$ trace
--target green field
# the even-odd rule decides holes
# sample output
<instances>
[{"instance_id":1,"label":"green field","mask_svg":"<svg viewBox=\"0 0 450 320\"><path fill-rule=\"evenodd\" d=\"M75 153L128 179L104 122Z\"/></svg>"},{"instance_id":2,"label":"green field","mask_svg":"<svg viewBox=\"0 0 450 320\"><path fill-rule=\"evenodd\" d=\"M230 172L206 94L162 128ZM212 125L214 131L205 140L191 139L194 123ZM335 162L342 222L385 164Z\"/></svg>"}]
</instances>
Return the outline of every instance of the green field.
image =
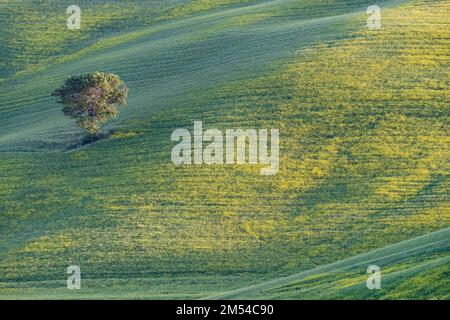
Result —
<instances>
[{"instance_id":1,"label":"green field","mask_svg":"<svg viewBox=\"0 0 450 320\"><path fill-rule=\"evenodd\" d=\"M20 1L0 0L0 189L0 299L98 299L113 298L140 299L266 298L285 299L449 299L450 285L450 148L449 122L450 108L450 1L377 1L382 9L382 30L367 30L367 1L334 0L253 0L77 1L82 10L82 30L66 30L66 1L46 0ZM280 129L280 172L274 176L260 176L259 165L211 165L175 166L171 160L171 134L177 127L192 130L194 121L203 121L204 128L231 129L237 128ZM97 70L116 73L130 86L127 106L102 130L108 137L91 144L83 144L84 133L65 117L51 93L70 76ZM368 290L365 286L369 264L378 264L382 270L382 290ZM66 267L78 264L82 273L82 290L66 289Z\"/></svg>"},{"instance_id":2,"label":"green field","mask_svg":"<svg viewBox=\"0 0 450 320\"><path fill-rule=\"evenodd\" d=\"M324 299L337 299L341 298L368 299L380 298L387 299L403 298L406 292L413 297L417 298L426 293L432 298L450 298L447 288L449 281L449 267L450 257L448 257L450 229L442 230L352 257L286 277L276 279L228 292L224 292L206 298L213 299ZM363 268L370 265L383 266L384 272L382 290L373 292L367 289L366 281L368 277Z\"/></svg>"}]
</instances>

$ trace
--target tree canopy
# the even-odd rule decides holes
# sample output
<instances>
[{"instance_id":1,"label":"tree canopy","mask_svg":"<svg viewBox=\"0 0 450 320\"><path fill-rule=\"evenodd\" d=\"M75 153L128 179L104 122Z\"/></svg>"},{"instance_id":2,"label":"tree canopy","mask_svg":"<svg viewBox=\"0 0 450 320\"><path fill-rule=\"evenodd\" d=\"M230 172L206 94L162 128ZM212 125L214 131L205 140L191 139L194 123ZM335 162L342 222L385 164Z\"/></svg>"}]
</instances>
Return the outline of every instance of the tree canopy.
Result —
<instances>
[{"instance_id":1,"label":"tree canopy","mask_svg":"<svg viewBox=\"0 0 450 320\"><path fill-rule=\"evenodd\" d=\"M78 126L84 129L92 135L97 135L102 125L110 119L116 117L118 113L116 105L125 105L128 92L128 88L117 75L103 72L94 72L85 74L78 76L73 76L65 81L64 85L60 88L54 91L52 95L60 98L59 102L63 104L62 112L67 116L75 120Z\"/></svg>"}]
</instances>

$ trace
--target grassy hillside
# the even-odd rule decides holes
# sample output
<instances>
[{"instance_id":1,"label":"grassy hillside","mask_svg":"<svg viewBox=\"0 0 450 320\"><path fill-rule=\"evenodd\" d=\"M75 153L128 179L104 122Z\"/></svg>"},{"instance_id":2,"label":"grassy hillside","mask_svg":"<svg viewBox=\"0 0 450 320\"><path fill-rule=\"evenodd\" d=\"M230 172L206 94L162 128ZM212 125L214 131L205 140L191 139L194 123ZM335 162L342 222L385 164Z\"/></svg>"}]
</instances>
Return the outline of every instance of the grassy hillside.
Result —
<instances>
[{"instance_id":1,"label":"grassy hillside","mask_svg":"<svg viewBox=\"0 0 450 320\"><path fill-rule=\"evenodd\" d=\"M406 292L409 298L421 298L425 295L430 298L450 298L447 290L450 258L448 254L450 243L450 229L446 229L402 242L343 260L309 270L283 278L276 279L263 283L209 297L209 299L306 299L340 299L344 298L365 299L403 299ZM378 265L381 269L381 290L368 290L366 282L368 277L365 268L370 265Z\"/></svg>"},{"instance_id":2,"label":"grassy hillside","mask_svg":"<svg viewBox=\"0 0 450 320\"><path fill-rule=\"evenodd\" d=\"M0 90L0 298L201 298L302 272L383 247L440 230L438 243L431 234L427 245L402 258L379 257L391 274L401 273L408 281L398 281L378 294L364 291L360 285L367 266L335 274L314 273L315 279L300 279L257 297L294 298L448 298L448 228L450 224L448 123L450 87L449 1L383 1L383 28L379 31L366 30L365 1L194 1L155 2L149 7L137 0L127 5L98 3L85 15L87 27L78 34L57 31L50 17L33 29L20 21L42 7L56 17L52 1L22 2L33 10L16 10L11 1L0 1L0 5L9 9L22 30L9 34L1 54L4 78ZM170 159L172 130L193 127L193 120L201 120L206 128L281 129L280 171L277 176L261 177L258 166L174 166ZM111 135L95 144L82 146L83 133L64 117L50 93L67 77L94 69L118 74L130 87L128 103L117 119L103 129ZM66 267L73 264L82 267L82 290L76 292L65 289ZM39 38L55 41L39 47ZM121 17L113 15L120 6Z\"/></svg>"},{"instance_id":3,"label":"grassy hillside","mask_svg":"<svg viewBox=\"0 0 450 320\"><path fill-rule=\"evenodd\" d=\"M0 64L0 79L9 77L18 72L38 69L43 65L49 65L56 58L63 58L104 38L126 33L127 38L132 31L142 31L144 27L158 25L162 22L176 20L180 18L235 8L250 7L260 4L268 3L271 8L270 0L159 0L145 1L139 0L123 1L81 0L76 3L81 8L82 28L76 31L68 30L66 26L67 15L65 10L73 2L54 0L1 0L0 5L0 21L4 28L0 40L0 48L2 52L2 60ZM285 12L285 18L288 14L298 18L298 10L302 10L302 15L310 17L319 16L325 13L324 6L331 6L335 12L345 12L348 7L347 1L322 0L318 1L290 1L281 4L290 12Z\"/></svg>"},{"instance_id":4,"label":"grassy hillside","mask_svg":"<svg viewBox=\"0 0 450 320\"><path fill-rule=\"evenodd\" d=\"M254 3L259 1L242 0L211 1L199 0L170 0L142 1L138 0L130 1L101 1L83 0L76 2L82 12L82 28L77 31L67 30L66 25L67 16L66 8L73 3L69 1L45 0L31 0L21 1L1 0L0 5L0 20L4 28L1 40L2 58L4 59L0 65L0 78L7 77L19 71L36 69L43 63L50 63L51 58L61 57L79 50L101 38L155 24L178 17L182 17L215 9Z\"/></svg>"}]
</instances>

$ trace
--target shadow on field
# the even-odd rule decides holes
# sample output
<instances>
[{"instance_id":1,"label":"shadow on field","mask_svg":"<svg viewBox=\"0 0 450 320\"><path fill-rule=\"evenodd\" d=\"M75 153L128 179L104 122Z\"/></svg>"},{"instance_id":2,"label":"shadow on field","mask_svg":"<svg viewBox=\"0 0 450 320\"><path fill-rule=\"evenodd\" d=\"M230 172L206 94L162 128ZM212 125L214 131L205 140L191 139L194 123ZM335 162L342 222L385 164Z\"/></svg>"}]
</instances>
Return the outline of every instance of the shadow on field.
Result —
<instances>
[{"instance_id":1,"label":"shadow on field","mask_svg":"<svg viewBox=\"0 0 450 320\"><path fill-rule=\"evenodd\" d=\"M115 130L111 130L107 132L102 132L96 135L86 135L82 137L83 138L79 140L70 145L66 150L67 153L76 151L87 147L101 141L105 139L107 139L115 133Z\"/></svg>"}]
</instances>

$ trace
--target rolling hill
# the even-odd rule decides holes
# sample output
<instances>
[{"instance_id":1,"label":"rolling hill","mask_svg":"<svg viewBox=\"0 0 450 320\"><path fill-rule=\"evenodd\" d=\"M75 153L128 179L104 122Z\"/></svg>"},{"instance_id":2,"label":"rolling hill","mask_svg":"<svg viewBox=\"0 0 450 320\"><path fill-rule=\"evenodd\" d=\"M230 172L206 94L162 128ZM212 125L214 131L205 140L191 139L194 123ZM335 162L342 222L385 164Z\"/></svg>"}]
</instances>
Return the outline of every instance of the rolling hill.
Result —
<instances>
[{"instance_id":1,"label":"rolling hill","mask_svg":"<svg viewBox=\"0 0 450 320\"><path fill-rule=\"evenodd\" d=\"M241 287L242 298L448 299L448 275L450 211L448 118L450 102L450 1L378 1L382 9L382 30L368 30L366 26L368 2L336 0L216 1L197 0L143 1L79 1L82 12L82 30L65 30L65 2L56 1L4 1L0 1L0 21L5 24L0 56L0 298L82 298L179 299L184 298L227 297ZM259 166L241 165L175 166L171 161L171 133L178 128L191 128L198 119L206 128L279 128L281 137L280 170L276 176L260 176ZM108 137L93 144L83 144L83 132L64 116L51 94L69 76L95 70L117 73L130 88L128 104L104 130ZM377 292L364 289L366 264L375 261L387 272L384 289ZM83 290L71 291L65 287L68 265L81 266Z\"/></svg>"},{"instance_id":2,"label":"rolling hill","mask_svg":"<svg viewBox=\"0 0 450 320\"><path fill-rule=\"evenodd\" d=\"M425 289L430 298L450 298L446 287L448 282L449 262L448 252L450 244L450 229L442 230L362 254L286 277L277 279L228 292L223 292L215 296L207 297L211 299L308 299L337 299L346 298L363 299L398 298L405 297L406 290L411 298L421 298ZM388 271L388 275L381 273L382 279L381 291L371 291L367 289L367 282L368 275L364 271L364 267L376 265L383 269Z\"/></svg>"}]
</instances>

